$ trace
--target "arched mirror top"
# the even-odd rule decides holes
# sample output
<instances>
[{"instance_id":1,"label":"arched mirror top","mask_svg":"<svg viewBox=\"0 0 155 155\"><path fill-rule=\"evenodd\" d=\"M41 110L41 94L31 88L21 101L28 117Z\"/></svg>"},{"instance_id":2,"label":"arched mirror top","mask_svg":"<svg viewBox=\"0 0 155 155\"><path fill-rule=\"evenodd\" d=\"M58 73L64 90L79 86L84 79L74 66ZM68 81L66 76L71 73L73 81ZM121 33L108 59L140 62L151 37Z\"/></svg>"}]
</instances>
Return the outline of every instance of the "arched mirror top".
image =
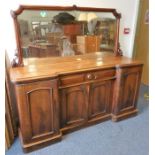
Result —
<instances>
[{"instance_id":1,"label":"arched mirror top","mask_svg":"<svg viewBox=\"0 0 155 155\"><path fill-rule=\"evenodd\" d=\"M106 8L96 8L71 6L64 6L66 7L58 6L34 6L22 5L15 11L11 11L11 14L14 20L15 28L16 35L17 45L18 66L24 65L24 59L36 57L38 58L47 57L62 57L67 56L82 55L87 53L96 52L113 52L115 56L122 55L121 51L119 47L119 26L121 15L120 13L117 13L116 9Z\"/></svg>"}]
</instances>

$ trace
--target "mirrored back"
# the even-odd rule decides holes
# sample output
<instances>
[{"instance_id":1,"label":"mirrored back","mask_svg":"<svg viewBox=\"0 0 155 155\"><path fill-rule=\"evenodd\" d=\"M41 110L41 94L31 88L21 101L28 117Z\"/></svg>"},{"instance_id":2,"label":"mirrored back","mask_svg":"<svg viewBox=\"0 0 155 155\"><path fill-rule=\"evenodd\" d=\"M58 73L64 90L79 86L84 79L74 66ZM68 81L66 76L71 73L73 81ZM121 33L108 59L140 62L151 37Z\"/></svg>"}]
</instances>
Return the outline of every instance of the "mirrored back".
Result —
<instances>
[{"instance_id":1,"label":"mirrored back","mask_svg":"<svg viewBox=\"0 0 155 155\"><path fill-rule=\"evenodd\" d=\"M59 57L79 55L88 53L97 52L114 52L115 55L119 55L119 27L119 22L121 15L117 13L115 9L93 8L75 7L77 6L69 7L58 7L24 6L20 6L18 10L11 13L14 18L14 20L16 31L17 44L19 61L18 64L21 65L23 64L23 59L37 57L35 58L50 57Z\"/></svg>"}]
</instances>

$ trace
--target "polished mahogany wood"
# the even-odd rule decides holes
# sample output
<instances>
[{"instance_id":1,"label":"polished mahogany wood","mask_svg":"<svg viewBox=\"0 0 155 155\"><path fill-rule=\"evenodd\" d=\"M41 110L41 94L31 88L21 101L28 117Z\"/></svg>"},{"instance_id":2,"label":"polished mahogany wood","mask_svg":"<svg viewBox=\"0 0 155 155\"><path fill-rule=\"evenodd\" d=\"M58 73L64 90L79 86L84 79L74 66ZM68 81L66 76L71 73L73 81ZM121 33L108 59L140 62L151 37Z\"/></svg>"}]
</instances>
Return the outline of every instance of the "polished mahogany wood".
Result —
<instances>
[{"instance_id":1,"label":"polished mahogany wood","mask_svg":"<svg viewBox=\"0 0 155 155\"><path fill-rule=\"evenodd\" d=\"M25 66L23 67L19 67L10 69L10 75L12 82L17 83L25 82L47 78L51 77L56 77L59 75L65 75L70 74L75 72L78 73L89 70L99 70L103 68L111 68L116 69L116 67L131 66L139 65L139 62L123 56L115 57L112 53L106 52L98 52L94 53L91 53L83 55L71 56L66 57L50 58L39 58L41 59L35 58L24 59Z\"/></svg>"},{"instance_id":2,"label":"polished mahogany wood","mask_svg":"<svg viewBox=\"0 0 155 155\"><path fill-rule=\"evenodd\" d=\"M51 142L56 140L61 139L61 134L59 130L59 108L57 84L57 80L51 80L47 81L37 82L26 84L28 85L20 85L16 86L17 102L21 104L18 104L18 108L20 124L20 131L19 129L21 139L22 139L23 148L26 152L28 147L29 148L33 148L33 146L39 145L46 142L51 141Z\"/></svg>"},{"instance_id":3,"label":"polished mahogany wood","mask_svg":"<svg viewBox=\"0 0 155 155\"><path fill-rule=\"evenodd\" d=\"M67 88L62 89L60 93L61 99L61 128L66 127L71 128L75 126L79 126L80 124L84 124L86 122L87 118L88 100L87 91L87 87L84 85L78 85L80 86L75 86Z\"/></svg>"},{"instance_id":4,"label":"polished mahogany wood","mask_svg":"<svg viewBox=\"0 0 155 155\"><path fill-rule=\"evenodd\" d=\"M119 68L117 71L116 76L118 77L115 82L115 86L114 91L115 91L114 96L112 114L113 112L112 119L113 121L117 121L124 118L129 117L129 115L136 115L138 111L137 112L136 106L137 104L138 94L140 86L140 82L142 70L142 68L141 66L138 66L134 67L127 67Z\"/></svg>"},{"instance_id":5,"label":"polished mahogany wood","mask_svg":"<svg viewBox=\"0 0 155 155\"><path fill-rule=\"evenodd\" d=\"M30 10L34 11L35 10L39 10L62 11L86 11L91 12L89 11L102 12L111 13L115 16L116 20L116 27L115 42L113 51L115 56L123 55L122 54L122 53L119 46L119 29L121 14L116 11L116 9L110 8L101 8L83 7L79 7L75 5L71 6L48 6L26 5L20 5L18 9L14 11L12 10L11 9L11 14L13 18L14 22L16 38L17 46L17 52L18 60L18 64L14 64L14 66L22 66L24 65L23 61L23 57L21 41L20 30L20 26L18 20L17 21L18 15L19 15L25 10Z\"/></svg>"},{"instance_id":6,"label":"polished mahogany wood","mask_svg":"<svg viewBox=\"0 0 155 155\"><path fill-rule=\"evenodd\" d=\"M90 95L89 107L88 111L89 109L89 119L91 119L95 118L99 116L105 116L106 114L110 114L111 109L110 108L112 107L110 107L112 99L112 92L113 82L110 80L103 80L105 81L95 82L90 85L90 91L89 95Z\"/></svg>"},{"instance_id":7,"label":"polished mahogany wood","mask_svg":"<svg viewBox=\"0 0 155 155\"><path fill-rule=\"evenodd\" d=\"M12 82L14 83L18 107L20 124L19 129L23 148L28 151L44 145L61 139L62 134L75 130L79 128L100 122L111 118L114 121L118 121L136 115L138 111L136 107L137 103L138 95L140 84L143 63L122 56L116 58L113 54L107 53L92 53L84 55L71 57L55 58L45 58L35 59L33 58L25 60L26 66L22 67L12 68L10 70L10 77Z\"/></svg>"}]
</instances>

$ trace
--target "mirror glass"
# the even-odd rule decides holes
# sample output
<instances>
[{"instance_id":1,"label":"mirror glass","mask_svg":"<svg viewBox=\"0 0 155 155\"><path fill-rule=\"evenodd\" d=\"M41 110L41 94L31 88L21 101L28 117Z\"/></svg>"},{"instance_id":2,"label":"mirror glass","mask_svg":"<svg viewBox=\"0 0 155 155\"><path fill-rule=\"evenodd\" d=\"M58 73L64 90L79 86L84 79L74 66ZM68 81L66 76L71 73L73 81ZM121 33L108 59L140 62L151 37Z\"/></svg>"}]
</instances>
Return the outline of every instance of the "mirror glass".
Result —
<instances>
[{"instance_id":1,"label":"mirror glass","mask_svg":"<svg viewBox=\"0 0 155 155\"><path fill-rule=\"evenodd\" d=\"M106 51L113 52L115 42L116 34L116 20L115 16L111 13L107 12L77 11L60 11L38 10L24 10L17 18L18 23L20 28L20 41L22 52L23 58L28 58L35 57L39 58L46 57L51 57L79 55L94 52L102 52Z\"/></svg>"}]
</instances>

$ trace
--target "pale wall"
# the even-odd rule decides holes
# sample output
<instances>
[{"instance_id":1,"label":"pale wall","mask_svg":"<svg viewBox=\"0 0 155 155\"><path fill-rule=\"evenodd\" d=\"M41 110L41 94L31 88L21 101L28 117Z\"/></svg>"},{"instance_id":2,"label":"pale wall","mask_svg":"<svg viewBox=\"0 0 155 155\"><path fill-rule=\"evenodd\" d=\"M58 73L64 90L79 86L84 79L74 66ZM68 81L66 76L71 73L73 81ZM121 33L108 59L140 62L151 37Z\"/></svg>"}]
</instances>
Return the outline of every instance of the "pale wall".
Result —
<instances>
[{"instance_id":1,"label":"pale wall","mask_svg":"<svg viewBox=\"0 0 155 155\"><path fill-rule=\"evenodd\" d=\"M130 57L132 57L134 40L136 26L138 9L139 3L140 0L68 0L70 1L62 0L58 0L54 1L50 0L43 0L41 3L40 0L17 0L14 2L10 0L5 0L5 1L4 5L2 2L0 10L1 27L0 34L2 34L1 43L2 49L6 49L8 51L10 59L12 59L14 51L15 51L16 47L15 35L13 22L12 18L10 14L10 10L15 10L18 8L19 4L36 5L58 5L63 6L61 5L71 6L74 4L78 6L97 7L109 8L113 8L118 9L116 10L122 14L122 15L120 27L120 42L121 48L123 52L123 55ZM130 34L126 35L123 34L123 31L124 27L127 27L131 29L131 30Z\"/></svg>"}]
</instances>

